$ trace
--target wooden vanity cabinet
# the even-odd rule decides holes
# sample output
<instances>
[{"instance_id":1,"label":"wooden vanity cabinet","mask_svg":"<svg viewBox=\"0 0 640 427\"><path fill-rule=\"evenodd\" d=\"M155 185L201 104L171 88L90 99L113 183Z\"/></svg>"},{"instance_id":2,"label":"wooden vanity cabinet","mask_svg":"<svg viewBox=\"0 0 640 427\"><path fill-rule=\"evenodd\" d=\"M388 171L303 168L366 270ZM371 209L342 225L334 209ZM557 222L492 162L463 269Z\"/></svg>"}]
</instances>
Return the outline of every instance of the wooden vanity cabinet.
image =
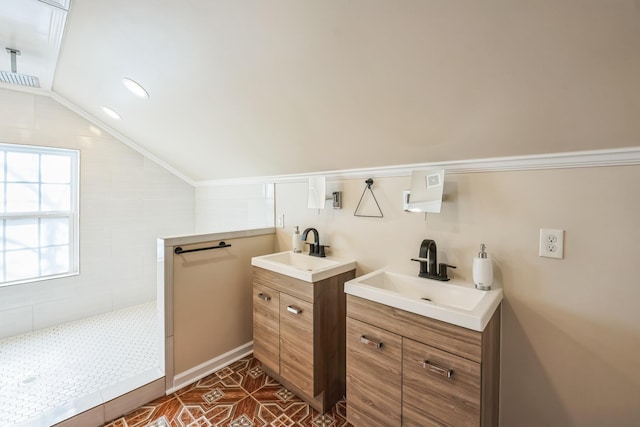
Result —
<instances>
[{"instance_id":1,"label":"wooden vanity cabinet","mask_svg":"<svg viewBox=\"0 0 640 427\"><path fill-rule=\"evenodd\" d=\"M262 369L321 413L331 408L345 393L345 341L346 299L343 290L345 282L355 277L355 269L314 283L307 282L254 266L253 307L254 356L262 363Z\"/></svg>"},{"instance_id":2,"label":"wooden vanity cabinet","mask_svg":"<svg viewBox=\"0 0 640 427\"><path fill-rule=\"evenodd\" d=\"M419 342L403 338L403 399L402 412L405 426L440 426L444 425L459 426L479 426L480 414L480 385L481 379L480 364L440 350Z\"/></svg>"},{"instance_id":3,"label":"wooden vanity cabinet","mask_svg":"<svg viewBox=\"0 0 640 427\"><path fill-rule=\"evenodd\" d=\"M280 345L279 341L280 333L280 328L279 319L280 313L279 292L258 283L254 283L253 298L253 348L254 356L270 369L279 373L279 361Z\"/></svg>"},{"instance_id":4,"label":"wooden vanity cabinet","mask_svg":"<svg viewBox=\"0 0 640 427\"><path fill-rule=\"evenodd\" d=\"M471 426L491 427L498 426L499 369L500 357L500 306L496 310L482 333L428 318L356 297L347 295L347 420L356 427L385 426L450 426L454 427ZM368 351L368 357L360 356ZM386 402L388 397L394 404Z\"/></svg>"},{"instance_id":5,"label":"wooden vanity cabinet","mask_svg":"<svg viewBox=\"0 0 640 427\"><path fill-rule=\"evenodd\" d=\"M280 307L280 375L294 384L305 394L309 396L315 396L320 390L322 381L315 381L314 344L314 305L281 292Z\"/></svg>"},{"instance_id":6,"label":"wooden vanity cabinet","mask_svg":"<svg viewBox=\"0 0 640 427\"><path fill-rule=\"evenodd\" d=\"M402 337L398 335L366 323L347 317L347 354L348 414L349 422L356 426L377 426L396 427L401 425L401 413Z\"/></svg>"}]
</instances>

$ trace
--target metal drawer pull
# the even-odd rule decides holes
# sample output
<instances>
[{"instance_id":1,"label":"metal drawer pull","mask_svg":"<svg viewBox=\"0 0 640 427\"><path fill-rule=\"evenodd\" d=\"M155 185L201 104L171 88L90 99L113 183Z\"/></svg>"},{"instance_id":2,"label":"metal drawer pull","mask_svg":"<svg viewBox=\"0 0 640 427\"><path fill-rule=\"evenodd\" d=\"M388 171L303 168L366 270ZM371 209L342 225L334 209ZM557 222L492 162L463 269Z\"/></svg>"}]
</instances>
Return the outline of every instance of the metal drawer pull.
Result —
<instances>
[{"instance_id":1,"label":"metal drawer pull","mask_svg":"<svg viewBox=\"0 0 640 427\"><path fill-rule=\"evenodd\" d=\"M453 370L439 366L429 362L428 360L424 360L422 364L423 368L429 368L431 372L432 372L445 377L450 378L453 376Z\"/></svg>"},{"instance_id":2,"label":"metal drawer pull","mask_svg":"<svg viewBox=\"0 0 640 427\"><path fill-rule=\"evenodd\" d=\"M294 314L298 314L302 313L302 309L296 307L291 305L287 306L287 311L288 311Z\"/></svg>"},{"instance_id":3,"label":"metal drawer pull","mask_svg":"<svg viewBox=\"0 0 640 427\"><path fill-rule=\"evenodd\" d=\"M271 297L263 293L259 293L258 296L258 298L262 299L264 301L269 302L271 299Z\"/></svg>"},{"instance_id":4,"label":"metal drawer pull","mask_svg":"<svg viewBox=\"0 0 640 427\"><path fill-rule=\"evenodd\" d=\"M383 343L381 342L368 339L366 336L362 335L360 338L360 342L368 346L375 347L373 348L380 349L383 345Z\"/></svg>"}]
</instances>

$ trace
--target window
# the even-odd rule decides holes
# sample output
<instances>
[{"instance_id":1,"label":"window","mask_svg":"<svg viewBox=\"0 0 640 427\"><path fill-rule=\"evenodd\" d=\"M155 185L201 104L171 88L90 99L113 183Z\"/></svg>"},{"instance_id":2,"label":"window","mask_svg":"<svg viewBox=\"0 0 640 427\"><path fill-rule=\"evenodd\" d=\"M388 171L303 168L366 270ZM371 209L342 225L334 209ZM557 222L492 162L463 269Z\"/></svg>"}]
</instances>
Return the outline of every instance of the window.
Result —
<instances>
[{"instance_id":1,"label":"window","mask_svg":"<svg viewBox=\"0 0 640 427\"><path fill-rule=\"evenodd\" d=\"M74 150L6 144L0 143L0 286L73 274L78 273L78 151Z\"/></svg>"}]
</instances>

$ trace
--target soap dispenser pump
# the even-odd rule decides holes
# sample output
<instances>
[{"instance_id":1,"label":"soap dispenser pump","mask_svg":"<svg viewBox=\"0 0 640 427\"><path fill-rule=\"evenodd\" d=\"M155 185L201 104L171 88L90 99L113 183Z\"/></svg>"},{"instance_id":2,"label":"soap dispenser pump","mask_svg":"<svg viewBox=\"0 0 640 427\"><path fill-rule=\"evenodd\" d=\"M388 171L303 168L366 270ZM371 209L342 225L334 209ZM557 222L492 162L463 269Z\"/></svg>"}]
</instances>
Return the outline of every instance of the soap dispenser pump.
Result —
<instances>
[{"instance_id":1,"label":"soap dispenser pump","mask_svg":"<svg viewBox=\"0 0 640 427\"><path fill-rule=\"evenodd\" d=\"M487 253L485 244L482 243L477 257L474 258L473 265L473 280L476 288L480 290L490 290L493 280L493 269L492 262Z\"/></svg>"},{"instance_id":2,"label":"soap dispenser pump","mask_svg":"<svg viewBox=\"0 0 640 427\"><path fill-rule=\"evenodd\" d=\"M296 226L293 233L292 238L292 249L294 253L300 253L302 252L303 244L301 239L301 235L299 230L299 226Z\"/></svg>"}]
</instances>

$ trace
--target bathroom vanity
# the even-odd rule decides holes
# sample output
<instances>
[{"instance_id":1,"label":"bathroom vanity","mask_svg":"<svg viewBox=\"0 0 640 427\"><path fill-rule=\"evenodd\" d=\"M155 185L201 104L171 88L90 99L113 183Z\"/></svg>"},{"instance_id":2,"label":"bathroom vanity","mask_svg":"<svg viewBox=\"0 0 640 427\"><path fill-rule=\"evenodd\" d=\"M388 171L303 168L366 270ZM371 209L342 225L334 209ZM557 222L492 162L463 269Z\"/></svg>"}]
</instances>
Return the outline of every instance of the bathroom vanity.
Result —
<instances>
[{"instance_id":1,"label":"bathroom vanity","mask_svg":"<svg viewBox=\"0 0 640 427\"><path fill-rule=\"evenodd\" d=\"M332 259L314 259L305 255L287 252L252 259L254 277L253 286L253 311L254 355L261 363L264 371L296 394L321 413L325 412L345 395L345 334L346 300L343 290L345 282L355 277L355 261L339 261Z\"/></svg>"},{"instance_id":2,"label":"bathroom vanity","mask_svg":"<svg viewBox=\"0 0 640 427\"><path fill-rule=\"evenodd\" d=\"M347 381L347 420L355 426L456 426L498 426L499 404L500 326L502 290L484 292L460 285L451 285L384 272L375 272L349 282L344 286L347 293Z\"/></svg>"}]
</instances>

